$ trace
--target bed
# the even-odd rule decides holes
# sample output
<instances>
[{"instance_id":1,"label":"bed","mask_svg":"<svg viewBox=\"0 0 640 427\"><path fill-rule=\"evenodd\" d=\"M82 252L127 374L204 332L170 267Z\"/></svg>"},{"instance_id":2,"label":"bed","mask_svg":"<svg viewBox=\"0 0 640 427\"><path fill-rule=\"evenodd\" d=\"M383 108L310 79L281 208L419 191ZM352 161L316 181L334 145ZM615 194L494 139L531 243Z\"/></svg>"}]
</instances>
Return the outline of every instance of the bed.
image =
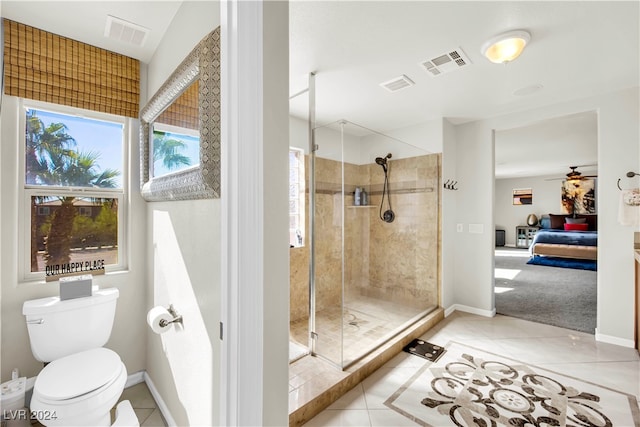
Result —
<instances>
[{"instance_id":1,"label":"bed","mask_svg":"<svg viewBox=\"0 0 640 427\"><path fill-rule=\"evenodd\" d=\"M597 219L596 215L583 215L583 221L577 221L569 215L557 215L549 214L550 221L546 225L543 217L542 227L535 235L530 248L530 252L533 257L542 256L583 260L597 260ZM584 224L584 226L574 226L566 223L566 221L578 224Z\"/></svg>"}]
</instances>

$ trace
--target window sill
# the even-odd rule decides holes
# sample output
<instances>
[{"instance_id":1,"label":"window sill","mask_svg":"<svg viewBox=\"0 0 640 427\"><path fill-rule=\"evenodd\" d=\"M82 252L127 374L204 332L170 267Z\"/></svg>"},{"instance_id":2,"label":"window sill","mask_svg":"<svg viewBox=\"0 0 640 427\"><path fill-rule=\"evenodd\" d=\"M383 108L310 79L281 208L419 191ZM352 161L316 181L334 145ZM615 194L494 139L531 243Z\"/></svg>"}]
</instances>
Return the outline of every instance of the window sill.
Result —
<instances>
[{"instance_id":1,"label":"window sill","mask_svg":"<svg viewBox=\"0 0 640 427\"><path fill-rule=\"evenodd\" d=\"M107 271L104 274L96 275L92 278L95 280L96 284L100 285L103 277L116 277L122 275L128 274L131 272L128 268L126 269L122 269ZM18 281L18 286L29 285L39 285L56 284L59 280L52 280L47 282L44 277L38 277L31 279L23 279ZM88 271L87 274L91 274Z\"/></svg>"}]
</instances>

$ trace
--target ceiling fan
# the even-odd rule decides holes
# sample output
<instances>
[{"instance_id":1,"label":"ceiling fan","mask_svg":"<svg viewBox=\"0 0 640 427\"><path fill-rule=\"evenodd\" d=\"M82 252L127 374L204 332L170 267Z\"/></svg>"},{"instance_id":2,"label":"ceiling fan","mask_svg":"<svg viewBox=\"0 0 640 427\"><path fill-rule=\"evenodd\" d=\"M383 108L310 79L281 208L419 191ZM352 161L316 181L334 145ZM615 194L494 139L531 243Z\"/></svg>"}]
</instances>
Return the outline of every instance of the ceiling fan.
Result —
<instances>
[{"instance_id":1,"label":"ceiling fan","mask_svg":"<svg viewBox=\"0 0 640 427\"><path fill-rule=\"evenodd\" d=\"M570 172L566 174L566 178L553 178L549 180L559 180L561 179L569 181L578 181L591 178L597 178L597 175L584 175L576 169L580 167L596 166L594 165L582 165L580 166L570 166L571 171Z\"/></svg>"}]
</instances>

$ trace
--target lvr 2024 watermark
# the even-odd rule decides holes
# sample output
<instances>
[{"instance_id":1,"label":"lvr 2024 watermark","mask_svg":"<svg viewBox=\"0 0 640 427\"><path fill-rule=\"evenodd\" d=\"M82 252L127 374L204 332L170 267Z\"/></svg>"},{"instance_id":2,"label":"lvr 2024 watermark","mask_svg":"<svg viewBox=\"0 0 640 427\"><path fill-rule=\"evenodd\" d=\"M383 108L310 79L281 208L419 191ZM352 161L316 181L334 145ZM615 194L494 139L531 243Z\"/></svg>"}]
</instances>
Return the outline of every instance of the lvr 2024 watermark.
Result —
<instances>
[{"instance_id":1,"label":"lvr 2024 watermark","mask_svg":"<svg viewBox=\"0 0 640 427\"><path fill-rule=\"evenodd\" d=\"M57 419L56 411L48 411L44 410L38 411L33 411L26 408L20 408L22 409L8 410L3 410L3 420L40 420L44 421L49 420L53 420Z\"/></svg>"}]
</instances>

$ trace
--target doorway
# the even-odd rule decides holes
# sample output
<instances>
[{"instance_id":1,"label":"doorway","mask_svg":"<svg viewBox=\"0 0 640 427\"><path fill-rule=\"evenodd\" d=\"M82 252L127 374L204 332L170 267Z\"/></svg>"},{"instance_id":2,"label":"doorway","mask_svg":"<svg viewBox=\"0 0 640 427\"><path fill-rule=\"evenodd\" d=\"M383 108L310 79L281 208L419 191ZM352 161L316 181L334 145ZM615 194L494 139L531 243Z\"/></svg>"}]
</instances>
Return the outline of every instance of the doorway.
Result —
<instances>
[{"instance_id":1,"label":"doorway","mask_svg":"<svg viewBox=\"0 0 640 427\"><path fill-rule=\"evenodd\" d=\"M494 207L496 231L496 242L501 244L499 235L504 235L504 246L496 246L494 255L495 273L494 291L496 313L594 334L596 324L597 302L597 272L583 269L527 264L532 255L530 249L538 231L549 227L549 215L562 214L562 187L572 166L579 166L579 170L586 175L597 175L597 112L590 111L541 121L527 126L495 132L495 196ZM525 192L527 196L524 203L518 199ZM597 199L597 179L595 179L595 195Z\"/></svg>"}]
</instances>

